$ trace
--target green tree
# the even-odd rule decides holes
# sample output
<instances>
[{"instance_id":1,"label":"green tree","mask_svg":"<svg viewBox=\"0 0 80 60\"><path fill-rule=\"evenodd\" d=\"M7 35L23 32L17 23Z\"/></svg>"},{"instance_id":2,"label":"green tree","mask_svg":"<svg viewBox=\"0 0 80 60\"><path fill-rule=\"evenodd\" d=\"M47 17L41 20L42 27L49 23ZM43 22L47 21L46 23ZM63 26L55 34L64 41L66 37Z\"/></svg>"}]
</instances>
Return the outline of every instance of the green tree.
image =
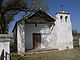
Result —
<instances>
[{"instance_id":1,"label":"green tree","mask_svg":"<svg viewBox=\"0 0 80 60\"><path fill-rule=\"evenodd\" d=\"M41 0L0 0L0 33L3 34L7 33L8 31L8 27L11 21L15 19L13 19L14 15L17 15L20 11L24 11L27 15L28 12L32 12L37 9L39 8L46 9L44 10L48 9L48 4L45 3Z\"/></svg>"},{"instance_id":2,"label":"green tree","mask_svg":"<svg viewBox=\"0 0 80 60\"><path fill-rule=\"evenodd\" d=\"M78 34L78 31L75 29L72 30L73 35Z\"/></svg>"}]
</instances>

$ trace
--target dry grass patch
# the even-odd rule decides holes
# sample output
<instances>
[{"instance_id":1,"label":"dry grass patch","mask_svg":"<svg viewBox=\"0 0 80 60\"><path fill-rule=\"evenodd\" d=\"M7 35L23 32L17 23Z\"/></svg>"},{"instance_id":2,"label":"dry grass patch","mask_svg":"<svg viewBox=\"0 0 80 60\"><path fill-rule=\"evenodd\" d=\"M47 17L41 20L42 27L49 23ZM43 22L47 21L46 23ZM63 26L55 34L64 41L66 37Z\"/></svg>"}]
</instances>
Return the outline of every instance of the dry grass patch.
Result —
<instances>
[{"instance_id":1,"label":"dry grass patch","mask_svg":"<svg viewBox=\"0 0 80 60\"><path fill-rule=\"evenodd\" d=\"M27 56L21 57L22 56L17 56L13 57L12 55L11 60L80 60L80 48L76 48L74 49L62 51L54 51L51 53L37 54L35 54Z\"/></svg>"}]
</instances>

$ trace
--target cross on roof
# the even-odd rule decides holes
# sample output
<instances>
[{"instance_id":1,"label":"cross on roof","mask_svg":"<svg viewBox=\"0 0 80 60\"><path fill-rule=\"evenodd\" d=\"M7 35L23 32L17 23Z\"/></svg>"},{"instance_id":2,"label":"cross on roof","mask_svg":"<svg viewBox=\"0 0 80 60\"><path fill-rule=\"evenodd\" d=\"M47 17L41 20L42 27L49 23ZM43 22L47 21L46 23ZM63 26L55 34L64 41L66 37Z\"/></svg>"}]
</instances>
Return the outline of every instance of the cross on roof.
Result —
<instances>
[{"instance_id":1,"label":"cross on roof","mask_svg":"<svg viewBox=\"0 0 80 60\"><path fill-rule=\"evenodd\" d=\"M60 5L61 9L62 12L64 9L64 5Z\"/></svg>"}]
</instances>

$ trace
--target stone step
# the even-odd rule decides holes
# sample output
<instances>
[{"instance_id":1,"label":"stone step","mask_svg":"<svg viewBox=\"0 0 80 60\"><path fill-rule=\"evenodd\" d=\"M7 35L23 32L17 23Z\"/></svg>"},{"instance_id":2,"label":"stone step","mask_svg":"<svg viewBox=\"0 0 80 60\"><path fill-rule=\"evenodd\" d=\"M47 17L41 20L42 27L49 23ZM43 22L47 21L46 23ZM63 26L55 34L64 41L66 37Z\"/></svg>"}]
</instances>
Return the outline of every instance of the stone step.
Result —
<instances>
[{"instance_id":1,"label":"stone step","mask_svg":"<svg viewBox=\"0 0 80 60\"><path fill-rule=\"evenodd\" d=\"M26 51L25 55L37 54L42 53L46 53L56 51L58 51L58 49L34 49L32 50Z\"/></svg>"}]
</instances>

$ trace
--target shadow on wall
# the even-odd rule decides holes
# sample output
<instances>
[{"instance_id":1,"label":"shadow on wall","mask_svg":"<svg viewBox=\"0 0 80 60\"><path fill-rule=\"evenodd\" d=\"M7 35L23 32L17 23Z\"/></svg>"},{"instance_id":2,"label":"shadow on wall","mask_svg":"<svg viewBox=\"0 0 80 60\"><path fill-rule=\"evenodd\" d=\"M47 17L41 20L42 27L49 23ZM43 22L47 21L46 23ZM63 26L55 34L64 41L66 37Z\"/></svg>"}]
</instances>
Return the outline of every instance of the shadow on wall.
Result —
<instances>
[{"instance_id":1,"label":"shadow on wall","mask_svg":"<svg viewBox=\"0 0 80 60\"><path fill-rule=\"evenodd\" d=\"M50 25L50 32L48 33L42 33L41 40L42 38L41 44L45 46L45 48L56 48L56 43L57 45L56 39L57 41L57 36L54 29L54 28L53 24L51 27ZM44 35L44 36L43 37L43 35Z\"/></svg>"},{"instance_id":2,"label":"shadow on wall","mask_svg":"<svg viewBox=\"0 0 80 60\"><path fill-rule=\"evenodd\" d=\"M44 37L42 37L42 39L41 44L45 46L45 48L55 48L57 42L56 41L57 39L56 34L52 33L54 34L49 34Z\"/></svg>"}]
</instances>

